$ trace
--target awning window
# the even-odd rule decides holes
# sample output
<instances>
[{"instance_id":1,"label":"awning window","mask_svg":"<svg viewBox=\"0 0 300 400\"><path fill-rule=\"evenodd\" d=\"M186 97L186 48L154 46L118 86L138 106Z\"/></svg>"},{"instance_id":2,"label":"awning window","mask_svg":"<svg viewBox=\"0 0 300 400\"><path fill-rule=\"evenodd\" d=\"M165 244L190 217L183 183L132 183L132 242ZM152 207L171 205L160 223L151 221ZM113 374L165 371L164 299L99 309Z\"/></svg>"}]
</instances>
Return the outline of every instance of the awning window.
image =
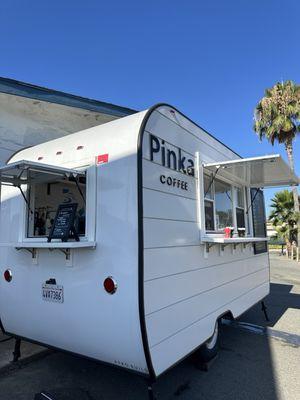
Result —
<instances>
[{"instance_id":1,"label":"awning window","mask_svg":"<svg viewBox=\"0 0 300 400\"><path fill-rule=\"evenodd\" d=\"M19 187L22 185L40 183L50 182L56 180L58 180L74 178L77 182L80 178L85 176L85 171L81 171L73 169L69 169L52 165L49 165L31 161L22 160L22 161L15 162L7 165L0 168L0 178L1 184L11 185L14 186Z\"/></svg>"},{"instance_id":2,"label":"awning window","mask_svg":"<svg viewBox=\"0 0 300 400\"><path fill-rule=\"evenodd\" d=\"M290 168L284 161L279 154L273 155L258 157L233 160L213 163L203 164L204 169L211 171L215 175L226 178L235 183L251 187L251 188L274 187L297 185L299 184L299 178L294 174Z\"/></svg>"}]
</instances>

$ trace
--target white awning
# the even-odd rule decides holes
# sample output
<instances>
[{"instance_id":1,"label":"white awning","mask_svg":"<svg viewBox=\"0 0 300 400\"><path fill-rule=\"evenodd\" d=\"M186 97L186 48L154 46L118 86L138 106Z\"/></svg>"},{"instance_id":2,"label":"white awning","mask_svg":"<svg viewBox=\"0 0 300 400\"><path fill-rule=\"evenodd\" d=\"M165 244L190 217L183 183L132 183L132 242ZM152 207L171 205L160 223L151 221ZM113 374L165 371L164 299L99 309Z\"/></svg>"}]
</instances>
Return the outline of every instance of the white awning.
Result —
<instances>
[{"instance_id":1,"label":"white awning","mask_svg":"<svg viewBox=\"0 0 300 400\"><path fill-rule=\"evenodd\" d=\"M258 157L240 159L204 164L203 167L207 170L209 170L218 176L226 178L233 182L255 188L289 186L299 184L299 179L281 157L281 156L277 154L275 155L270 155Z\"/></svg>"},{"instance_id":2,"label":"white awning","mask_svg":"<svg viewBox=\"0 0 300 400\"><path fill-rule=\"evenodd\" d=\"M72 178L77 178L85 176L85 172L77 170L51 165L30 161L23 160L17 162L11 163L0 168L0 180L1 184L7 184L15 186L18 186L30 183L37 183L50 182L56 180Z\"/></svg>"}]
</instances>

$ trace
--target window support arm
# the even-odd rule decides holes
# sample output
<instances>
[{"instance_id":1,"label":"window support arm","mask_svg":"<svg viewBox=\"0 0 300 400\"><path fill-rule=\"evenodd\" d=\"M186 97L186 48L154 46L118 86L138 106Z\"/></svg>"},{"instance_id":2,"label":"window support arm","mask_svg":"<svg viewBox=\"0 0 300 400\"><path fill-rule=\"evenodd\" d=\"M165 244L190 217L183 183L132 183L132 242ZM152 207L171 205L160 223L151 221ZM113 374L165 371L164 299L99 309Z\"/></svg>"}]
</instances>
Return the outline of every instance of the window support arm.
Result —
<instances>
[{"instance_id":1,"label":"window support arm","mask_svg":"<svg viewBox=\"0 0 300 400\"><path fill-rule=\"evenodd\" d=\"M86 205L86 201L83 193L80 187L77 176L74 176L75 181L76 185L77 188L83 200L85 205Z\"/></svg>"},{"instance_id":2,"label":"window support arm","mask_svg":"<svg viewBox=\"0 0 300 400\"><path fill-rule=\"evenodd\" d=\"M18 187L25 202L26 203L29 210L32 215L33 213L33 212L28 201L28 200L25 195L20 185L16 186Z\"/></svg>"},{"instance_id":3,"label":"window support arm","mask_svg":"<svg viewBox=\"0 0 300 400\"><path fill-rule=\"evenodd\" d=\"M207 194L210 190L215 179L218 172L220 168L220 166L218 166L210 182L209 186L204 195L204 199L205 198Z\"/></svg>"},{"instance_id":4,"label":"window support arm","mask_svg":"<svg viewBox=\"0 0 300 400\"><path fill-rule=\"evenodd\" d=\"M252 208L252 206L258 193L261 188L257 188L257 189L254 195L248 208L247 207L246 215L250 214L249 213L250 208Z\"/></svg>"}]
</instances>

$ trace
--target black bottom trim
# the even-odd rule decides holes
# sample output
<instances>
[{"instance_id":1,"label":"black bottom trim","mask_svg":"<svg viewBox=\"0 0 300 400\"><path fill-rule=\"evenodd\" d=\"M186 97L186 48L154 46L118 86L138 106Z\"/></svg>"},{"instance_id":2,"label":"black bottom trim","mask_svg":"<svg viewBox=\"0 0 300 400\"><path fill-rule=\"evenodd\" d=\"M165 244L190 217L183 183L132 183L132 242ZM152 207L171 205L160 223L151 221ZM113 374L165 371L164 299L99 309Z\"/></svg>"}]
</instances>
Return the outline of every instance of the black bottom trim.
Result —
<instances>
[{"instance_id":1,"label":"black bottom trim","mask_svg":"<svg viewBox=\"0 0 300 400\"><path fill-rule=\"evenodd\" d=\"M92 357L87 356L67 350L63 349L53 346L25 337L14 334L13 333L4 331L3 333L12 337L18 340L22 340L41 346L45 347L51 350L57 351L61 353L73 356L91 361L92 361L98 364L106 366L115 368L120 370L124 370L131 373L139 375L144 377L149 378L149 375L145 373L124 367L114 364L99 360Z\"/></svg>"}]
</instances>

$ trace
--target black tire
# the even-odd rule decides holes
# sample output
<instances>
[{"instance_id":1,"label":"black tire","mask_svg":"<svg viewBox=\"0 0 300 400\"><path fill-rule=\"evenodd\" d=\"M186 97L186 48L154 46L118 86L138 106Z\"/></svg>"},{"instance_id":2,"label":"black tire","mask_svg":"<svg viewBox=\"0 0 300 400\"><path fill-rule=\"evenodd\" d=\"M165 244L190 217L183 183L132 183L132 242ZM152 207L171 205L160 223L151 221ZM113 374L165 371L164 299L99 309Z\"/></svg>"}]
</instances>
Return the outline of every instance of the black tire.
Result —
<instances>
[{"instance_id":1,"label":"black tire","mask_svg":"<svg viewBox=\"0 0 300 400\"><path fill-rule=\"evenodd\" d=\"M208 362L214 358L217 354L219 349L220 329L220 324L219 320L217 320L215 326L214 332L212 336L195 352L195 355L200 362Z\"/></svg>"}]
</instances>

